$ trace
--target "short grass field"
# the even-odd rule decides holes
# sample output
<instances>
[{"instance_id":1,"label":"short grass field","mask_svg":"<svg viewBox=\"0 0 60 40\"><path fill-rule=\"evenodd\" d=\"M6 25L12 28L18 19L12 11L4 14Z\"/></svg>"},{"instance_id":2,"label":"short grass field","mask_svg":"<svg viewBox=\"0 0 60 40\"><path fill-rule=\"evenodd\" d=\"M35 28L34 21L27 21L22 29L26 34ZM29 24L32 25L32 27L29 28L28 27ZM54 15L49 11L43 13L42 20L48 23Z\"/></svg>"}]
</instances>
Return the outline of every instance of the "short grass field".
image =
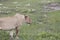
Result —
<instances>
[{"instance_id":1,"label":"short grass field","mask_svg":"<svg viewBox=\"0 0 60 40\"><path fill-rule=\"evenodd\" d=\"M59 2L60 0L0 0L0 17L3 17L12 16L17 13L24 14L25 15L29 15L30 16L32 20L32 24L31 25L25 24L22 25L19 32L19 39L22 40L60 40L60 9L59 11L45 12L44 12L43 8L43 4L45 4L49 2ZM9 35L6 31L0 30L0 40L9 40Z\"/></svg>"}]
</instances>

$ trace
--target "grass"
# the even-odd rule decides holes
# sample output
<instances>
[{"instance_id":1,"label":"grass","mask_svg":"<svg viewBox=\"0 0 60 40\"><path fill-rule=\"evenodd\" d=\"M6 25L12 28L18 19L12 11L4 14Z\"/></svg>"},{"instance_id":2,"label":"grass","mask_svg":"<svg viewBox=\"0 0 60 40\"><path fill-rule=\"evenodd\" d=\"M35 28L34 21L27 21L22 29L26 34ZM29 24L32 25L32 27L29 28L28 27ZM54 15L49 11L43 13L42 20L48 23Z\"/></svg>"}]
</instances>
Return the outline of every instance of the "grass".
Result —
<instances>
[{"instance_id":1,"label":"grass","mask_svg":"<svg viewBox=\"0 0 60 40\"><path fill-rule=\"evenodd\" d=\"M32 24L31 25L25 24L23 24L20 30L19 36L20 38L20 40L60 40L60 11L49 12L45 12L47 13L41 11L42 9L42 5L41 1L43 0L7 0L9 1L1 2L0 3L4 5L0 5L1 9L0 7L0 11L4 11L0 13L0 17L11 16L18 12L19 13L23 14L28 15L30 16L32 20ZM6 33L6 31L2 31L1 29L0 34L0 40L8 40L9 39L9 35L10 34ZM17 2L15 1L19 2L15 4L12 2ZM58 0L54 0L58 2L60 1ZM35 9L35 11L32 11L32 9ZM28 4L31 6L26 6ZM52 0L47 0L50 1L52 2ZM4 7L8 7L9 8L4 8ZM47 15L47 17L45 16L43 15ZM16 8L17 7L19 8ZM11 12L8 12L9 11Z\"/></svg>"}]
</instances>

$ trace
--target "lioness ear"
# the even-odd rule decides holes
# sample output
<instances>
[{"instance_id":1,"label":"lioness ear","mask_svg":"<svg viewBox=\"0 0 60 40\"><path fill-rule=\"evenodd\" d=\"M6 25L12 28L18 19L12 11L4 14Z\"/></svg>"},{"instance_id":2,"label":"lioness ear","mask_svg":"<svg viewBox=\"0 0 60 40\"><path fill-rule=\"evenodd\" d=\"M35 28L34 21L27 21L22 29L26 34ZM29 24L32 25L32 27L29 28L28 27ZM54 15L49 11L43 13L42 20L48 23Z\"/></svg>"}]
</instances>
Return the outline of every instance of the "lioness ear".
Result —
<instances>
[{"instance_id":1,"label":"lioness ear","mask_svg":"<svg viewBox=\"0 0 60 40\"><path fill-rule=\"evenodd\" d=\"M25 15L25 19L27 19L29 17Z\"/></svg>"}]
</instances>

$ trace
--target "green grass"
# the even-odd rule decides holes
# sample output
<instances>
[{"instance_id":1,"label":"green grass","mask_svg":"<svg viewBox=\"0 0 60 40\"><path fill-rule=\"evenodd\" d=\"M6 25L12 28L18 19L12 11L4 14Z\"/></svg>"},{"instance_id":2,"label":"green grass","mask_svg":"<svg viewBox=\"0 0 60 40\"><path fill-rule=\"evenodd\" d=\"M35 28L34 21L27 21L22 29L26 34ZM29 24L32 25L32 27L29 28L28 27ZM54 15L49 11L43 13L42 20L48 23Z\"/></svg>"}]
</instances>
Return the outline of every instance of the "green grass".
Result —
<instances>
[{"instance_id":1,"label":"green grass","mask_svg":"<svg viewBox=\"0 0 60 40\"><path fill-rule=\"evenodd\" d=\"M0 17L11 16L18 12L22 14L29 15L30 16L32 20L32 24L31 25L25 24L23 24L20 30L19 35L20 40L60 40L60 11L48 12L47 13L41 12L42 8L42 3L40 2L44 0L7 0L9 1L1 2L0 3L4 4L1 6L0 7L1 7L0 10L5 12L0 13ZM9 38L9 34L4 31L0 31L0 40L8 40ZM17 2L15 1L19 2L16 4L11 3L13 2ZM30 4L30 6L26 6L26 4ZM9 7L7 8L3 8L3 7L4 6ZM33 9L37 10L35 11L30 11ZM54 0L58 2L60 1L58 0ZM7 13L6 14L7 11L11 11ZM16 8L17 5L19 8ZM47 15L47 17L43 16L46 15ZM51 0L49 1L53 2ZM16 12L16 10L17 10L17 11Z\"/></svg>"}]
</instances>

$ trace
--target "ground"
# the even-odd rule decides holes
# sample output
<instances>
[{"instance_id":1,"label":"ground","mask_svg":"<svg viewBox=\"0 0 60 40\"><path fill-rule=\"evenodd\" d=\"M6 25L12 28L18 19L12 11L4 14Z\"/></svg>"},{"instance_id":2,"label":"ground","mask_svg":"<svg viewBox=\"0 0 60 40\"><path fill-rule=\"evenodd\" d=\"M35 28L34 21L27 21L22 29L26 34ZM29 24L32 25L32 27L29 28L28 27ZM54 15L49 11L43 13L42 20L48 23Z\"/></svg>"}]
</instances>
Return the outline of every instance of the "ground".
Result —
<instances>
[{"instance_id":1,"label":"ground","mask_svg":"<svg viewBox=\"0 0 60 40\"><path fill-rule=\"evenodd\" d=\"M50 10L44 9L45 4L46 5L49 6L47 5L48 3L57 2L58 4L59 0L9 0L3 1L5 0L1 1L0 2L0 17L12 16L16 13L21 13L22 14L29 15L30 16L32 20L32 24L31 25L25 24L22 25L20 29L19 36L20 40L60 40L60 10L56 10L52 11L49 9ZM0 40L8 40L9 39L9 35L6 31L0 30ZM45 12L45 10L46 10L46 11Z\"/></svg>"}]
</instances>

